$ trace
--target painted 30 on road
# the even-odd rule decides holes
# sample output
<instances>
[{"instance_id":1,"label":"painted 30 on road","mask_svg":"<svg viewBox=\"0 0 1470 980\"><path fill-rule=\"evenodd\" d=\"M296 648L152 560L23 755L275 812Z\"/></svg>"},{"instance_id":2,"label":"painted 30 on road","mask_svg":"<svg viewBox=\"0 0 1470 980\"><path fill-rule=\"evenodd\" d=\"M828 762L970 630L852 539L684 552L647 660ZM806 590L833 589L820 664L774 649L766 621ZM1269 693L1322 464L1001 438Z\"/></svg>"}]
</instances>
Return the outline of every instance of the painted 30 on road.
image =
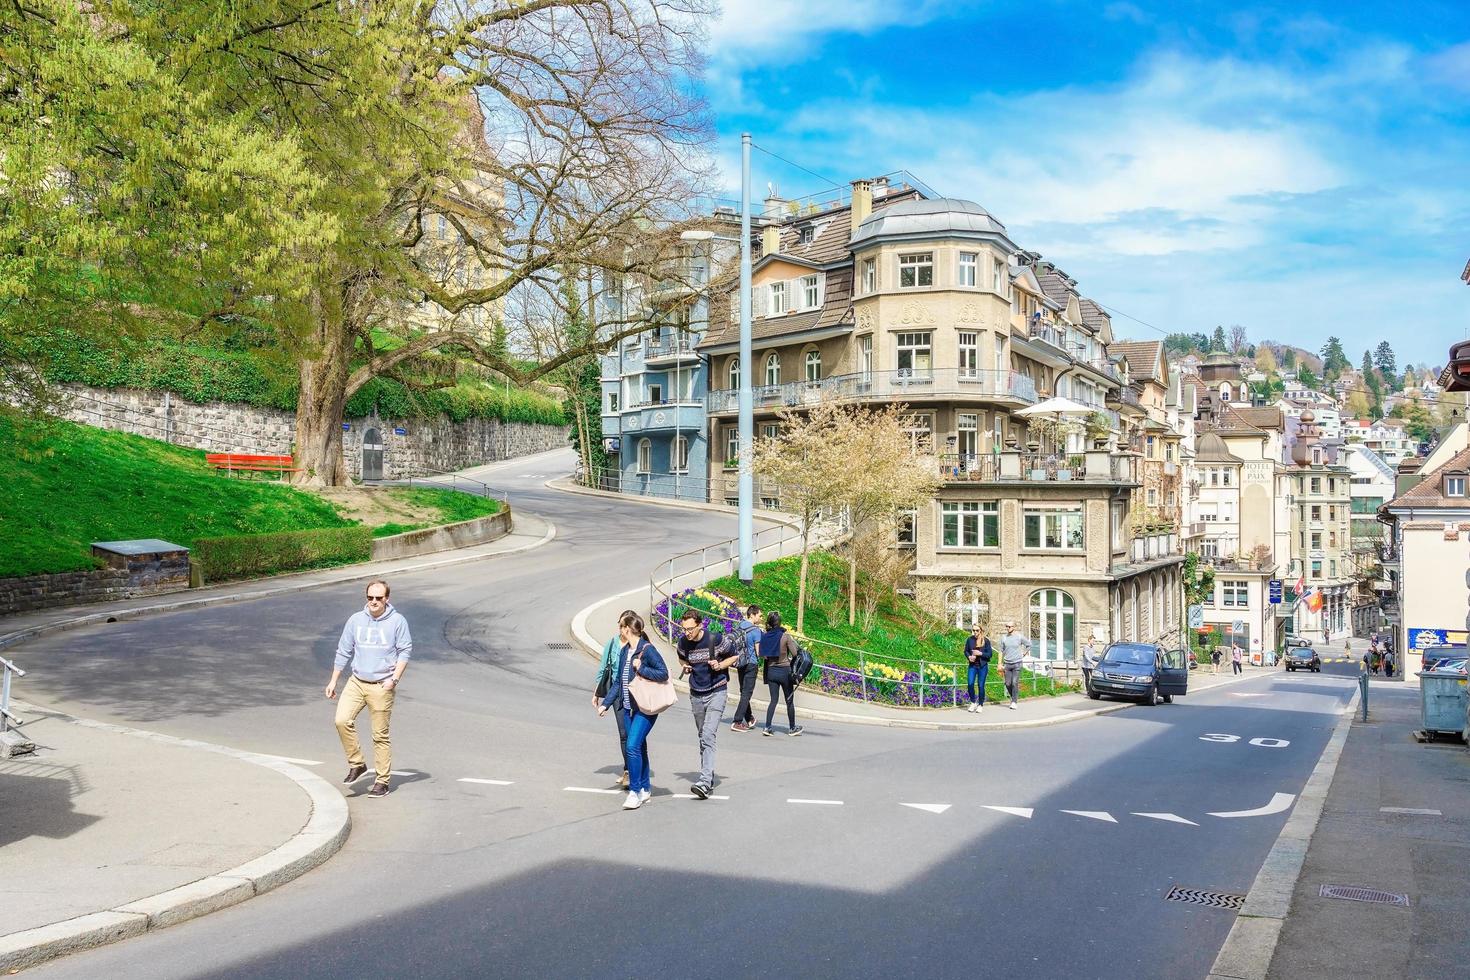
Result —
<instances>
[{"instance_id":1,"label":"painted 30 on road","mask_svg":"<svg viewBox=\"0 0 1470 980\"><path fill-rule=\"evenodd\" d=\"M1290 740L1267 737L1256 737L1248 739L1247 744L1258 747L1273 748L1284 748L1290 745ZM1209 733L1199 736L1200 740L1218 743L1233 743L1240 742L1244 736L1232 734L1216 733Z\"/></svg>"}]
</instances>

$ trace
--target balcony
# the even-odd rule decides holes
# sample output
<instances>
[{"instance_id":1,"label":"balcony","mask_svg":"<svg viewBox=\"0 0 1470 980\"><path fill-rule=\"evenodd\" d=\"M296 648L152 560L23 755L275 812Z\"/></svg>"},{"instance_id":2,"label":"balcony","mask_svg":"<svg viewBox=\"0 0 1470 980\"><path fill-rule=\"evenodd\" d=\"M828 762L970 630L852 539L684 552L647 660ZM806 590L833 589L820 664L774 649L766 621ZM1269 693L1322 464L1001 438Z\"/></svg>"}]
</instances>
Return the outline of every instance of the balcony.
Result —
<instances>
[{"instance_id":1,"label":"balcony","mask_svg":"<svg viewBox=\"0 0 1470 980\"><path fill-rule=\"evenodd\" d=\"M1106 397L1108 403L1117 406L1121 414L1139 415L1144 413L1138 394L1129 387L1123 387L1115 391L1109 391Z\"/></svg>"},{"instance_id":2,"label":"balcony","mask_svg":"<svg viewBox=\"0 0 1470 980\"><path fill-rule=\"evenodd\" d=\"M1179 537L1176 531L1171 530L1145 534L1140 532L1132 537L1130 556L1132 563L1137 564L1162 558L1173 557L1179 555Z\"/></svg>"},{"instance_id":3,"label":"balcony","mask_svg":"<svg viewBox=\"0 0 1470 980\"><path fill-rule=\"evenodd\" d=\"M1029 377L1012 371L946 369L929 371L901 369L896 371L862 373L833 376L825 379L763 386L752 388L754 408L765 410L814 404L826 397L844 401L898 401L910 403L927 400L981 399L1016 405L1034 404L1038 400L1034 384ZM724 389L708 393L706 403L710 415L734 414L738 408L738 389Z\"/></svg>"},{"instance_id":4,"label":"balcony","mask_svg":"<svg viewBox=\"0 0 1470 980\"><path fill-rule=\"evenodd\" d=\"M696 357L694 350L698 339L688 334L678 336L668 336L657 339L646 339L643 348L644 364L651 366L670 360L692 360Z\"/></svg>"},{"instance_id":5,"label":"balcony","mask_svg":"<svg viewBox=\"0 0 1470 980\"><path fill-rule=\"evenodd\" d=\"M1120 381L1121 377L1114 363L1104 358L1080 359L1078 363L1105 376L1114 381Z\"/></svg>"},{"instance_id":6,"label":"balcony","mask_svg":"<svg viewBox=\"0 0 1470 980\"><path fill-rule=\"evenodd\" d=\"M699 430L703 428L705 418L702 403L696 399L676 402L672 401L647 402L630 405L622 415L621 428L622 434L629 435L642 432L655 432L679 430Z\"/></svg>"},{"instance_id":7,"label":"balcony","mask_svg":"<svg viewBox=\"0 0 1470 980\"><path fill-rule=\"evenodd\" d=\"M1059 482L1137 484L1137 459L1129 456L1118 456L1106 451L1092 451L1080 454L1041 453L1006 450L998 453L969 455L942 454L935 457L941 481L947 484Z\"/></svg>"},{"instance_id":8,"label":"balcony","mask_svg":"<svg viewBox=\"0 0 1470 980\"><path fill-rule=\"evenodd\" d=\"M1062 331L1056 327L1043 321L1033 321L1028 325L1027 334L1030 339L1046 343L1064 354L1071 354L1064 335Z\"/></svg>"}]
</instances>

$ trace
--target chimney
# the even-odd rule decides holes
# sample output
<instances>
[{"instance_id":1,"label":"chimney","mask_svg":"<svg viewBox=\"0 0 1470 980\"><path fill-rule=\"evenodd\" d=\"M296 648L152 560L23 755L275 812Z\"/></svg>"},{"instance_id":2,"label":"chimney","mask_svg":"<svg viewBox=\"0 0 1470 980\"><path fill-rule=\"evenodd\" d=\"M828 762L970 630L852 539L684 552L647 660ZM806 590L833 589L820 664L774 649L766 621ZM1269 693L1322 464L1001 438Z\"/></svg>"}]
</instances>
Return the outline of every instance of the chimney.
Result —
<instances>
[{"instance_id":1,"label":"chimney","mask_svg":"<svg viewBox=\"0 0 1470 980\"><path fill-rule=\"evenodd\" d=\"M851 212L851 230L854 235L859 226L872 212L873 186L871 181L866 179L859 179L851 182L852 191Z\"/></svg>"},{"instance_id":2,"label":"chimney","mask_svg":"<svg viewBox=\"0 0 1470 980\"><path fill-rule=\"evenodd\" d=\"M777 221L784 217L786 201L778 196L777 190L774 184L768 184L768 194L763 203L763 217L768 220Z\"/></svg>"},{"instance_id":3,"label":"chimney","mask_svg":"<svg viewBox=\"0 0 1470 980\"><path fill-rule=\"evenodd\" d=\"M780 225L777 221L773 220L765 224L762 231L762 240L761 255L764 256L773 254L779 251L780 243Z\"/></svg>"}]
</instances>

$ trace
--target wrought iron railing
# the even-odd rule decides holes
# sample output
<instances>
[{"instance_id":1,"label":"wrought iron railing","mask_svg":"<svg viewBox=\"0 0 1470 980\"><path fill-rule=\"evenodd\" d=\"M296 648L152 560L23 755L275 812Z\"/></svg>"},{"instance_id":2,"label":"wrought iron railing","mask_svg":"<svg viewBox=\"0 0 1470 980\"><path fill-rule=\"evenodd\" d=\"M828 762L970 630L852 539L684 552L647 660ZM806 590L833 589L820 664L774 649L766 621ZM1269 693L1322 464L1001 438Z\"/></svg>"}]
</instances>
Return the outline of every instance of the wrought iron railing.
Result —
<instances>
[{"instance_id":1,"label":"wrought iron railing","mask_svg":"<svg viewBox=\"0 0 1470 980\"><path fill-rule=\"evenodd\" d=\"M753 405L758 409L792 407L813 404L825 398L844 400L907 400L941 398L987 398L1032 404L1038 400L1034 382L1028 376L1009 370L974 370L946 369L926 370L900 369L894 371L858 373L832 376L824 379L760 386L752 389ZM710 414L732 413L738 410L738 389L722 389L709 392L705 399Z\"/></svg>"}]
</instances>

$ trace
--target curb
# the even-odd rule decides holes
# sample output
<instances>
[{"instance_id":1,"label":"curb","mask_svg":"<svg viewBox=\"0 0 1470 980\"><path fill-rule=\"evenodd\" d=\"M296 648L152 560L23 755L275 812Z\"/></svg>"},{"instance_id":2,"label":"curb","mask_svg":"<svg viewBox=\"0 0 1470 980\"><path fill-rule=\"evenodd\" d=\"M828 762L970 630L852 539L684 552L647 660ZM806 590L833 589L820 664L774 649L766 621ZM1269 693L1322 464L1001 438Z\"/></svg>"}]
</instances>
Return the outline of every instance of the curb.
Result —
<instances>
[{"instance_id":1,"label":"curb","mask_svg":"<svg viewBox=\"0 0 1470 980\"><path fill-rule=\"evenodd\" d=\"M549 490L651 505L682 509L689 509L737 516L738 508L722 504L691 501L672 500L635 494L601 490L580 486L570 477L563 476L548 481L543 485ZM799 518L785 512L756 508L755 519L763 519L782 524L794 525Z\"/></svg>"},{"instance_id":2,"label":"curb","mask_svg":"<svg viewBox=\"0 0 1470 980\"><path fill-rule=\"evenodd\" d=\"M1056 726L1139 706L1131 702L1111 702L1097 707L1068 714L1008 722L952 722L914 719L877 717L799 706L795 709L798 717L816 720L868 726L938 731L999 731ZM640 595L647 590L640 587L603 598L576 613L569 624L572 636L593 659L601 658L602 647L588 631L587 623L593 610L626 596ZM1249 675L1244 675L1238 680L1229 680L1211 686L1209 690L1247 680ZM676 689L687 694L687 683L675 679ZM752 708L766 705L766 701L758 697L752 697Z\"/></svg>"},{"instance_id":3,"label":"curb","mask_svg":"<svg viewBox=\"0 0 1470 980\"><path fill-rule=\"evenodd\" d=\"M378 571L364 571L327 582L295 583L255 592L241 592L158 603L110 612L105 611L90 613L74 618L28 628L0 636L0 651L25 640L71 629L118 621L126 621L148 615L291 594L373 577L382 573ZM441 559L396 569L393 574L417 572L516 554L535 549L552 541L557 533L555 524L546 520L548 530L540 540L493 554ZM341 566L348 570L355 566Z\"/></svg>"},{"instance_id":4,"label":"curb","mask_svg":"<svg viewBox=\"0 0 1470 980\"><path fill-rule=\"evenodd\" d=\"M1245 901L1206 980L1265 980L1291 906L1293 894L1328 795L1353 718L1359 695L1356 686L1292 811L1248 891Z\"/></svg>"},{"instance_id":5,"label":"curb","mask_svg":"<svg viewBox=\"0 0 1470 980\"><path fill-rule=\"evenodd\" d=\"M237 904L294 880L332 857L345 843L350 831L350 813L345 799L329 781L301 767L267 756L200 741L74 717L28 704L27 708L77 725L167 744L213 752L274 770L297 784L309 797L312 812L302 828L280 846L246 863L169 890L108 909L0 937L0 971L13 972L74 952L101 946L163 928Z\"/></svg>"}]
</instances>

